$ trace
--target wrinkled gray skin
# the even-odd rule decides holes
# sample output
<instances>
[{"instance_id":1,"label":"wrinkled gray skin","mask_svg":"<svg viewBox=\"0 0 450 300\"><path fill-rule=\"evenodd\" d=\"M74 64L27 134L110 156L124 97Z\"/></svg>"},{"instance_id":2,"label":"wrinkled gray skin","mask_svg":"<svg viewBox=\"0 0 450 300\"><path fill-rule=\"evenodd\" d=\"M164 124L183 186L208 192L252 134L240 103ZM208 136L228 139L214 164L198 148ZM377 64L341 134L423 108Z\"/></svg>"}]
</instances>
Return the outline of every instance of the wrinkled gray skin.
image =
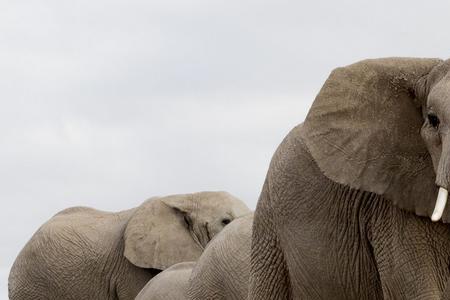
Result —
<instances>
[{"instance_id":1,"label":"wrinkled gray skin","mask_svg":"<svg viewBox=\"0 0 450 300\"><path fill-rule=\"evenodd\" d=\"M216 300L239 300L247 298L248 288L248 279L250 271L250 255L253 214L236 219L215 238L207 247L197 262L191 276L187 295L189 300L201 300L205 299Z\"/></svg>"},{"instance_id":2,"label":"wrinkled gray skin","mask_svg":"<svg viewBox=\"0 0 450 300\"><path fill-rule=\"evenodd\" d=\"M116 213L104 212L89 208L79 207L67 209L54 216L37 231L18 256L11 270L9 278L9 296L11 300L41 299L133 299L151 278L161 271L177 263L185 261L195 261L201 254L207 243L225 227L233 219L249 212L248 208L239 200L226 192L202 192L193 194L177 195L150 199L137 208Z\"/></svg>"},{"instance_id":3,"label":"wrinkled gray skin","mask_svg":"<svg viewBox=\"0 0 450 300\"><path fill-rule=\"evenodd\" d=\"M333 71L315 101L304 123L291 131L274 154L255 213L253 232L249 299L449 299L450 229L448 225L450 212L448 204L439 223L430 221L439 187L449 188L450 174L450 61L392 58L368 60Z\"/></svg>"},{"instance_id":4,"label":"wrinkled gray skin","mask_svg":"<svg viewBox=\"0 0 450 300\"><path fill-rule=\"evenodd\" d=\"M184 262L172 266L160 273L149 281L137 296L135 300L181 300L186 298L190 275L195 265L195 262Z\"/></svg>"}]
</instances>

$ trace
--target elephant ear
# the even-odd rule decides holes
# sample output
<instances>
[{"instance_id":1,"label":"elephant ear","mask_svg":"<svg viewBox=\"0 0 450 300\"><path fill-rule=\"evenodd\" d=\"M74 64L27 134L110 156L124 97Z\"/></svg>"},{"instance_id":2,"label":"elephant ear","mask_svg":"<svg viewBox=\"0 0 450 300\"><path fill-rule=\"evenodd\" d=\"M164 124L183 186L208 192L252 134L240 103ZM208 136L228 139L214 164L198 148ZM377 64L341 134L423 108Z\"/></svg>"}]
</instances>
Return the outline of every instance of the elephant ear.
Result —
<instances>
[{"instance_id":1,"label":"elephant ear","mask_svg":"<svg viewBox=\"0 0 450 300\"><path fill-rule=\"evenodd\" d=\"M437 192L432 160L420 135L420 130L423 123L421 104L423 100L416 97L415 88L417 83L442 61L438 59L386 58L361 61L352 65L334 70L329 77L315 100L304 122L302 136L311 154L321 170L329 179L352 188L371 192L382 195L399 207L422 216L431 216L435 203Z\"/></svg>"},{"instance_id":2,"label":"elephant ear","mask_svg":"<svg viewBox=\"0 0 450 300\"><path fill-rule=\"evenodd\" d=\"M197 260L202 251L201 247L194 241L185 220L189 214L193 205L191 195L175 195L166 197L149 199L136 209L130 219L124 233L125 246L124 253L125 257L133 264L139 267L146 268L151 268L163 270L179 262Z\"/></svg>"}]
</instances>

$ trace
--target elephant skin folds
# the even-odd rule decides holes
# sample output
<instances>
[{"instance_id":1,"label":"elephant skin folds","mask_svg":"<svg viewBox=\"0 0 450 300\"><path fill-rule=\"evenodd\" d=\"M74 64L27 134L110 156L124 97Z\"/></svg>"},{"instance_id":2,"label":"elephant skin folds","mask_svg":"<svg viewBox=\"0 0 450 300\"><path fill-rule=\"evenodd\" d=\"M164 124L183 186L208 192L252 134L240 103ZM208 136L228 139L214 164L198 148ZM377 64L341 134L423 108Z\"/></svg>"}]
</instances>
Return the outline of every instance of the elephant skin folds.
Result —
<instances>
[{"instance_id":1,"label":"elephant skin folds","mask_svg":"<svg viewBox=\"0 0 450 300\"><path fill-rule=\"evenodd\" d=\"M450 254L450 230L443 224L433 224L428 218L420 218L396 207L389 201L374 193L359 191L332 181L323 175L302 139L302 126L298 126L290 132L276 151L271 163L255 214L253 230L250 299L434 299L442 293L449 279L448 258Z\"/></svg>"}]
</instances>

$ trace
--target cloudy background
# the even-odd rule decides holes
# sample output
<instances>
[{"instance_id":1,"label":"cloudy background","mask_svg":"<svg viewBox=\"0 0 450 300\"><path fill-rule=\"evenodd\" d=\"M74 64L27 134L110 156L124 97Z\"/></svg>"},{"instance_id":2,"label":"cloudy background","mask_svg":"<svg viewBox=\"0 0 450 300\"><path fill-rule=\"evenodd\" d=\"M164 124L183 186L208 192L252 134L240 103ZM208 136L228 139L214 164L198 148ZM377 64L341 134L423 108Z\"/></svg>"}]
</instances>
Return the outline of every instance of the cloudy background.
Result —
<instances>
[{"instance_id":1,"label":"cloudy background","mask_svg":"<svg viewBox=\"0 0 450 300\"><path fill-rule=\"evenodd\" d=\"M88 0L68 1L57 0L38 1L6 0L0 2L0 202L0 299L7 299L7 275L16 255L38 226L58 211L69 206L84 205L106 210L119 210L134 207L150 196L206 190L227 190L244 200L251 208L255 206L272 153L287 132L304 118L309 106L331 69L365 58L387 56L418 56L446 58L450 56L450 2L440 1L274 1L202 1L134 0L120 1Z\"/></svg>"}]
</instances>

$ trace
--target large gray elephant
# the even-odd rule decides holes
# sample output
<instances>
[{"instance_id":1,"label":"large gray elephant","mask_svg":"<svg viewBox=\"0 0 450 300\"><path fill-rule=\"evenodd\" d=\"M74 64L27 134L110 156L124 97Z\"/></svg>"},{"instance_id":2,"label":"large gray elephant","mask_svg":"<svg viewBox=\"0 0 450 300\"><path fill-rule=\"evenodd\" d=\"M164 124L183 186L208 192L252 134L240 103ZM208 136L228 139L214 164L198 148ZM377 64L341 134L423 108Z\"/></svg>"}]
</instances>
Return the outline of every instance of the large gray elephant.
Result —
<instances>
[{"instance_id":1,"label":"large gray elephant","mask_svg":"<svg viewBox=\"0 0 450 300\"><path fill-rule=\"evenodd\" d=\"M248 288L248 279L250 271L250 259L251 237L253 214L248 214L233 221L210 242L200 257L197 262L190 262L177 264L155 276L142 290L136 298L136 300L213 300L217 300L221 299L226 300L241 300L247 298Z\"/></svg>"},{"instance_id":2,"label":"large gray elephant","mask_svg":"<svg viewBox=\"0 0 450 300\"><path fill-rule=\"evenodd\" d=\"M293 129L278 148L272 159L255 213L252 240L252 251L249 299L438 299L448 297L450 273L450 228L446 223L450 222L450 209L445 207L450 179L450 62L437 59L388 58L362 61L333 71L315 100L303 124Z\"/></svg>"},{"instance_id":3,"label":"large gray elephant","mask_svg":"<svg viewBox=\"0 0 450 300\"><path fill-rule=\"evenodd\" d=\"M151 278L161 271L179 262L197 260L207 243L235 218L247 214L249 210L242 201L225 192L202 192L200 193L152 198L136 208L116 213L104 212L89 208L80 207L67 209L54 216L37 231L18 256L11 270L9 280L9 296L11 300L40 299L133 299Z\"/></svg>"}]
</instances>

